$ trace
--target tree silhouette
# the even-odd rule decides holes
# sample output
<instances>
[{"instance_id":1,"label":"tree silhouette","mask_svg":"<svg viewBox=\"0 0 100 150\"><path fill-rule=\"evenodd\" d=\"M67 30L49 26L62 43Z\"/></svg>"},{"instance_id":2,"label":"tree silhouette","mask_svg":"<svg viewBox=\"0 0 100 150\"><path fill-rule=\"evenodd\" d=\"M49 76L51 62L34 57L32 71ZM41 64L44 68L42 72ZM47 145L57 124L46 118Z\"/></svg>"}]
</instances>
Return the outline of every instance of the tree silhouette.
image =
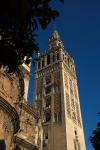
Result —
<instances>
[{"instance_id":1,"label":"tree silhouette","mask_svg":"<svg viewBox=\"0 0 100 150\"><path fill-rule=\"evenodd\" d=\"M100 150L100 122L98 122L97 125L96 129L94 129L92 134L93 134L90 138L90 142L91 142L95 150ZM100 113L99 114L100 116Z\"/></svg>"},{"instance_id":2,"label":"tree silhouette","mask_svg":"<svg viewBox=\"0 0 100 150\"><path fill-rule=\"evenodd\" d=\"M0 66L4 65L9 67L9 72L15 71L17 67L21 64L22 64L25 57L26 55L26 63L29 63L30 61L30 57L31 57L34 50L37 51L39 50L39 47L35 38L37 35L35 34L36 28L37 30L40 26L43 30L47 28L48 24L58 16L59 16L59 12L58 11L53 9L52 4L54 1L52 0L1 0L0 3L0 50L2 54L0 54ZM65 1L63 0L57 0L55 1L63 2Z\"/></svg>"}]
</instances>

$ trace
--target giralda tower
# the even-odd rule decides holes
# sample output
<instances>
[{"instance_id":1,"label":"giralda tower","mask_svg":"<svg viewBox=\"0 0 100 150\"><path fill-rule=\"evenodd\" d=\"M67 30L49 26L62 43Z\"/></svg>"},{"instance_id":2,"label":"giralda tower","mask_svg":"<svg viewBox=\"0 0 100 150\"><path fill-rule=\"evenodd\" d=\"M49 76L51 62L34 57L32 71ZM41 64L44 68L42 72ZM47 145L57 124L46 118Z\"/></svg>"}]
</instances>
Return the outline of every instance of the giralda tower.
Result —
<instances>
[{"instance_id":1,"label":"giralda tower","mask_svg":"<svg viewBox=\"0 0 100 150\"><path fill-rule=\"evenodd\" d=\"M48 43L48 52L44 53L43 55L39 56L38 57L36 64L35 88L35 102L37 103L38 109L39 112L41 117L43 129L42 143L41 150L86 150L84 137L82 121L81 114L79 97L78 93L77 80L76 76L74 60L70 56L65 50L63 44L57 31L54 31L51 36Z\"/></svg>"}]
</instances>

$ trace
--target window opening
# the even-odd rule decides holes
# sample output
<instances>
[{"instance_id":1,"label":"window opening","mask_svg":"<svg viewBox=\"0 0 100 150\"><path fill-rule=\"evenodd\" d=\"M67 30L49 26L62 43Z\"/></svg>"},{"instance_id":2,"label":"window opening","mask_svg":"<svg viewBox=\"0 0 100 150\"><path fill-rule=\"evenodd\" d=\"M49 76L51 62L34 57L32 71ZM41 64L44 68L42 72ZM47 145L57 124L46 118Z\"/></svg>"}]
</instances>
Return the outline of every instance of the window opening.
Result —
<instances>
[{"instance_id":1,"label":"window opening","mask_svg":"<svg viewBox=\"0 0 100 150\"><path fill-rule=\"evenodd\" d=\"M55 55L53 55L53 62L55 62Z\"/></svg>"},{"instance_id":2,"label":"window opening","mask_svg":"<svg viewBox=\"0 0 100 150\"><path fill-rule=\"evenodd\" d=\"M48 85L45 89L45 93L48 94L51 92L51 84L49 87Z\"/></svg>"},{"instance_id":3,"label":"window opening","mask_svg":"<svg viewBox=\"0 0 100 150\"><path fill-rule=\"evenodd\" d=\"M46 107L50 107L51 103L51 97L48 97L46 100Z\"/></svg>"},{"instance_id":4,"label":"window opening","mask_svg":"<svg viewBox=\"0 0 100 150\"><path fill-rule=\"evenodd\" d=\"M38 69L40 69L40 60L38 63Z\"/></svg>"},{"instance_id":5,"label":"window opening","mask_svg":"<svg viewBox=\"0 0 100 150\"><path fill-rule=\"evenodd\" d=\"M46 124L48 121L49 123L51 119L51 115L50 111L48 112L46 112L45 116L45 120Z\"/></svg>"},{"instance_id":6,"label":"window opening","mask_svg":"<svg viewBox=\"0 0 100 150\"><path fill-rule=\"evenodd\" d=\"M47 64L50 64L50 55L48 55L47 58Z\"/></svg>"},{"instance_id":7,"label":"window opening","mask_svg":"<svg viewBox=\"0 0 100 150\"><path fill-rule=\"evenodd\" d=\"M51 83L51 77L47 77L49 78L46 78L46 85L47 85Z\"/></svg>"},{"instance_id":8,"label":"window opening","mask_svg":"<svg viewBox=\"0 0 100 150\"><path fill-rule=\"evenodd\" d=\"M46 147L48 143L48 134L46 134L45 136L44 134L43 146L44 147Z\"/></svg>"},{"instance_id":9,"label":"window opening","mask_svg":"<svg viewBox=\"0 0 100 150\"><path fill-rule=\"evenodd\" d=\"M59 60L59 53L57 53L57 60Z\"/></svg>"},{"instance_id":10,"label":"window opening","mask_svg":"<svg viewBox=\"0 0 100 150\"><path fill-rule=\"evenodd\" d=\"M44 67L44 60L42 60L42 67Z\"/></svg>"}]
</instances>

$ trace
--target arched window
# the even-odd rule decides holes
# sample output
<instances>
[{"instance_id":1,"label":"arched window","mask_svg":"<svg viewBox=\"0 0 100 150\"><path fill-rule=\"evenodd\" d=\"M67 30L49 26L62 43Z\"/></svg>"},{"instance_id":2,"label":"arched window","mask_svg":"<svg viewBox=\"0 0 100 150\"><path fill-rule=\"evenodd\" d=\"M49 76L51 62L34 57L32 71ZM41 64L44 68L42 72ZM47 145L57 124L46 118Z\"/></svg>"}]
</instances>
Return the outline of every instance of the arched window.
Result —
<instances>
[{"instance_id":1,"label":"arched window","mask_svg":"<svg viewBox=\"0 0 100 150\"><path fill-rule=\"evenodd\" d=\"M63 55L63 61L64 59L64 53Z\"/></svg>"},{"instance_id":2,"label":"arched window","mask_svg":"<svg viewBox=\"0 0 100 150\"><path fill-rule=\"evenodd\" d=\"M53 62L55 62L55 55L53 53Z\"/></svg>"},{"instance_id":3,"label":"arched window","mask_svg":"<svg viewBox=\"0 0 100 150\"><path fill-rule=\"evenodd\" d=\"M68 67L70 67L70 59L68 57Z\"/></svg>"},{"instance_id":4,"label":"arched window","mask_svg":"<svg viewBox=\"0 0 100 150\"><path fill-rule=\"evenodd\" d=\"M51 76L47 76L45 80L46 80L46 85L49 85L51 82Z\"/></svg>"},{"instance_id":5,"label":"arched window","mask_svg":"<svg viewBox=\"0 0 100 150\"><path fill-rule=\"evenodd\" d=\"M65 63L67 63L67 58L65 56Z\"/></svg>"},{"instance_id":6,"label":"arched window","mask_svg":"<svg viewBox=\"0 0 100 150\"><path fill-rule=\"evenodd\" d=\"M50 94L52 86L51 88L51 85L50 85L46 87L45 90L45 94Z\"/></svg>"},{"instance_id":7,"label":"arched window","mask_svg":"<svg viewBox=\"0 0 100 150\"><path fill-rule=\"evenodd\" d=\"M42 60L42 67L44 67L44 60Z\"/></svg>"},{"instance_id":8,"label":"arched window","mask_svg":"<svg viewBox=\"0 0 100 150\"><path fill-rule=\"evenodd\" d=\"M51 112L49 111L45 113L45 123L50 122L51 118Z\"/></svg>"},{"instance_id":9,"label":"arched window","mask_svg":"<svg viewBox=\"0 0 100 150\"><path fill-rule=\"evenodd\" d=\"M59 53L57 53L57 60L59 60Z\"/></svg>"},{"instance_id":10,"label":"arched window","mask_svg":"<svg viewBox=\"0 0 100 150\"><path fill-rule=\"evenodd\" d=\"M46 98L46 107L50 107L51 103L51 97L50 96Z\"/></svg>"},{"instance_id":11,"label":"arched window","mask_svg":"<svg viewBox=\"0 0 100 150\"><path fill-rule=\"evenodd\" d=\"M50 64L50 55L48 55L47 58L47 64Z\"/></svg>"},{"instance_id":12,"label":"arched window","mask_svg":"<svg viewBox=\"0 0 100 150\"><path fill-rule=\"evenodd\" d=\"M40 69L40 61L38 61L38 69Z\"/></svg>"}]
</instances>

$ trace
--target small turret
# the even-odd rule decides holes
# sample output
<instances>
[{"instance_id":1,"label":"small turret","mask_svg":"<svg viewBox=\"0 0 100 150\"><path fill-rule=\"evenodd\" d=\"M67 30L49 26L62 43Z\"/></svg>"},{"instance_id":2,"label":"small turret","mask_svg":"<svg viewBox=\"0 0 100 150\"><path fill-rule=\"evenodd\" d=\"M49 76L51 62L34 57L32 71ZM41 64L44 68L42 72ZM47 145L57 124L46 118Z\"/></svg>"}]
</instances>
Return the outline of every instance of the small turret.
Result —
<instances>
[{"instance_id":1,"label":"small turret","mask_svg":"<svg viewBox=\"0 0 100 150\"><path fill-rule=\"evenodd\" d=\"M55 30L52 34L50 39L48 40L52 41L55 40L59 40L60 38L59 33L58 35L58 31Z\"/></svg>"},{"instance_id":2,"label":"small turret","mask_svg":"<svg viewBox=\"0 0 100 150\"><path fill-rule=\"evenodd\" d=\"M60 39L60 35L59 37L58 31L55 30L52 34L50 40L49 38L48 47L49 52L50 51L54 51L55 49L59 49L60 48L64 49L64 47L62 41Z\"/></svg>"}]
</instances>

